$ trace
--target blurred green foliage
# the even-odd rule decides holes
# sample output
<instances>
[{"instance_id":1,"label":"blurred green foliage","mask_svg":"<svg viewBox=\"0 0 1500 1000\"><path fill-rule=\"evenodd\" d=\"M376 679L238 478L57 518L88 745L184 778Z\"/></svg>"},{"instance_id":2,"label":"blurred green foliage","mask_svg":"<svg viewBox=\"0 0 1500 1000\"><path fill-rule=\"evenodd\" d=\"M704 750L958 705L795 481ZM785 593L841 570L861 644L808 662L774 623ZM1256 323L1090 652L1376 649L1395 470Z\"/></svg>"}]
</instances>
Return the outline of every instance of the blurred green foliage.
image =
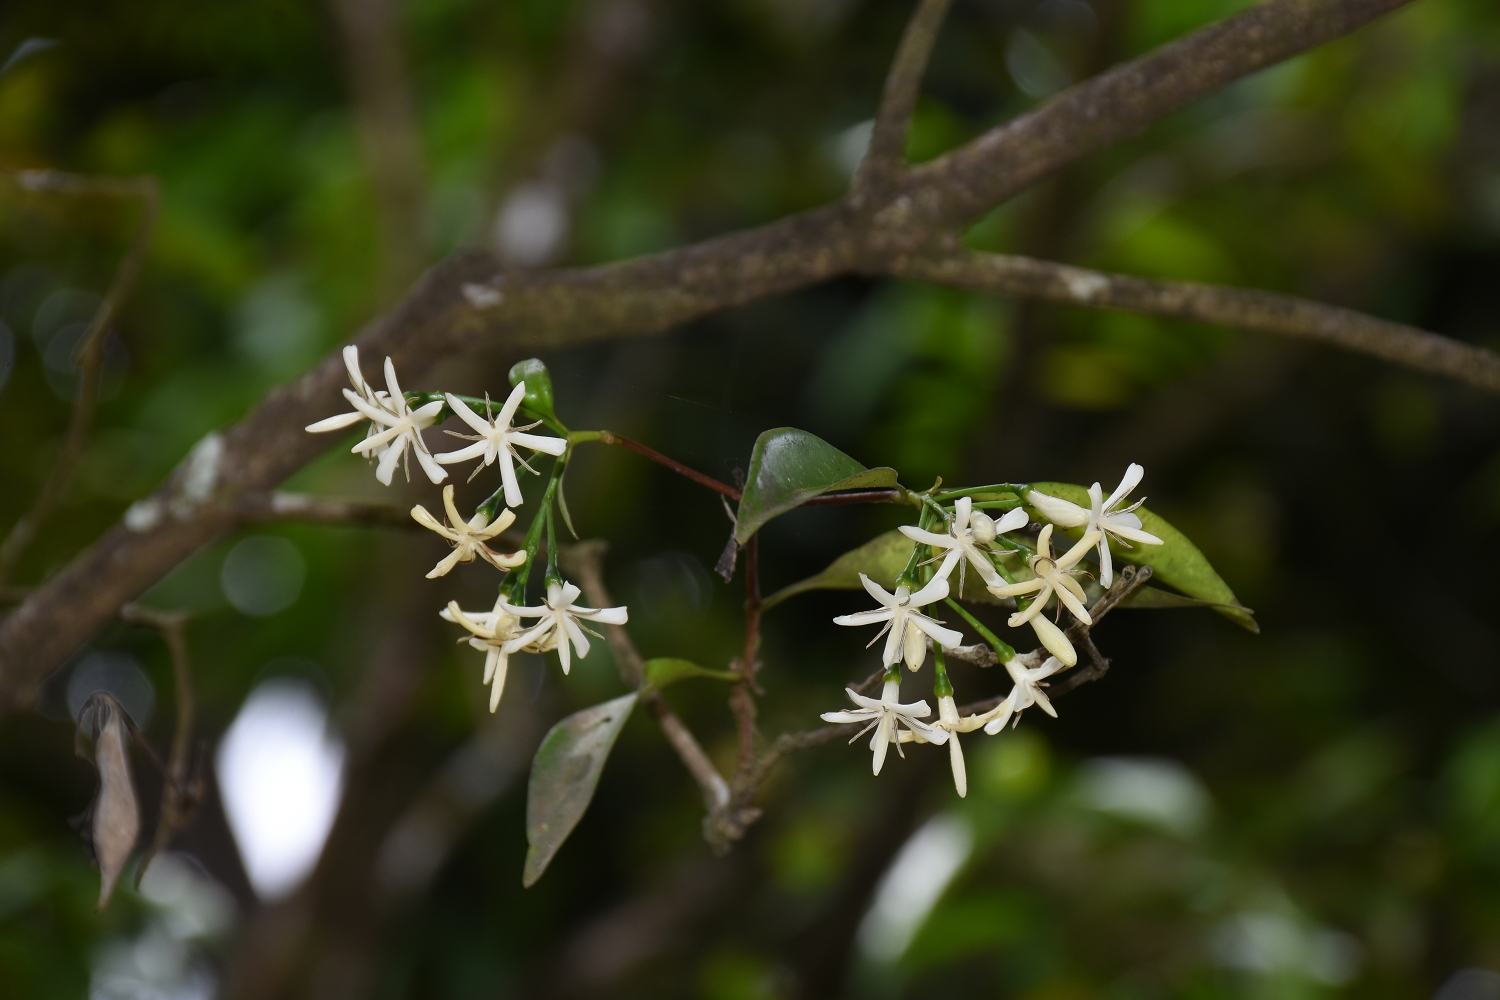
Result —
<instances>
[{"instance_id":1,"label":"blurred green foliage","mask_svg":"<svg viewBox=\"0 0 1500 1000\"><path fill-rule=\"evenodd\" d=\"M872 781L863 754L833 745L786 764L764 791L765 819L728 859L712 860L699 839L699 798L648 718L631 719L584 820L538 887L523 893L525 760L546 727L570 712L624 693L602 647L566 677L518 656L500 723L521 764L491 765L419 892L384 897L378 858L387 838L487 730L478 659L434 615L447 599L486 603L493 581L482 564L424 582L440 543L400 532L303 526L253 528L294 545L306 575L289 607L260 617L235 609L222 584L235 537L199 553L150 594L152 604L189 609L203 736L216 741L262 678L310 678L351 746L348 800L322 865L300 897L274 908L256 903L214 796L178 846L239 901L234 931L171 933L180 903L125 889L101 916L86 847L67 821L89 805L92 773L73 753L65 670L33 713L0 719L0 996L104 996L130 961L240 996L993 996L1027 998L1433 997L1476 1000L1499 993L1500 879L1500 637L1496 627L1500 468L1494 400L1367 361L1185 324L1004 301L899 283L844 281L706 319L662 338L549 353L559 416L574 428L610 427L727 480L765 428L795 423L911 483L1051 479L1111 484L1131 459L1146 464L1149 502L1196 541L1263 625L1256 638L1207 613L1117 614L1099 632L1111 673L998 738L970 737L971 795L955 801L939 753L914 751ZM275 0L12 3L0 13L0 61L32 37L58 41L0 71L0 165L159 177L164 209L143 280L115 326L106 399L77 481L12 583L42 581L158 483L190 448L399 300L373 167L365 158L334 8ZM511 0L415 0L395 5L423 168L419 257L494 242L525 188L562 228L538 263L589 264L657 250L817 205L843 190L910 3L887 0ZM1305 294L1500 347L1500 10L1484 0L1421 0L1352 37L1255 76L1044 182L973 227L971 245L1144 274L1243 284ZM56 338L105 287L135 224L130 206L0 189L0 526L19 516L49 470L68 417L68 361ZM958 0L934 58L908 152L927 160L1073 81L1244 6L1183 0ZM580 534L611 539L609 581L643 653L721 668L740 650L740 594L708 573L730 530L717 499L618 449L597 448L568 471L568 501ZM775 610L766 627L761 720L767 734L809 726L872 661L827 621L860 598L811 593ZM969 832L961 867L898 954L866 955L858 942L883 872L934 816ZM814 508L780 518L763 532L768 593L894 525L895 511ZM425 481L381 490L361 462L335 448L289 484L309 491L435 506ZM89 648L133 655L155 687L157 747L170 738L171 667L155 632L119 625ZM420 386L501 395L516 353L498 343L435 366ZM667 695L726 769L735 751L720 684L675 685ZM958 666L960 700L1000 692L1000 678ZM139 758L136 776L149 803L160 786Z\"/></svg>"}]
</instances>

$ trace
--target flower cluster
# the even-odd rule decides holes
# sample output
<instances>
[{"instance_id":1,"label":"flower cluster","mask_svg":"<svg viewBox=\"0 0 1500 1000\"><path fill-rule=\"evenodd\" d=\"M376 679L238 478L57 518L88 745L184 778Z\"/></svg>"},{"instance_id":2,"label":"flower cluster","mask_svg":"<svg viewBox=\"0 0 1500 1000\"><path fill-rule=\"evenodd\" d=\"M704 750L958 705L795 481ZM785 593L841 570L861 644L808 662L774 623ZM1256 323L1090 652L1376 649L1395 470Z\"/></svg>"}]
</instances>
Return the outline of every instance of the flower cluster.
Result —
<instances>
[{"instance_id":1,"label":"flower cluster","mask_svg":"<svg viewBox=\"0 0 1500 1000\"><path fill-rule=\"evenodd\" d=\"M983 727L987 734L997 734L1033 705L1056 717L1045 691L1047 677L1077 664L1077 654L1064 628L1046 614L1050 606L1058 620L1065 614L1084 627L1092 625L1085 591L1078 579L1085 556L1096 549L1101 585L1108 587L1113 580L1110 543L1162 544L1162 540L1144 530L1136 510L1142 503L1120 506L1145 474L1141 466L1132 463L1119 487L1106 501L1098 482L1089 489L1090 509L1030 488L1023 501L1048 521L1037 532L1034 548L1013 535L1031 523L1020 499L995 502L1010 508L997 520L976 506L971 495L956 496L947 508L941 495L924 499L921 523L899 528L916 546L892 593L861 572L859 581L880 607L834 618L836 625L883 625L871 645L885 635L883 690L879 700L847 689L856 709L824 713L823 720L839 724L863 723L855 739L871 729L872 770L879 774L890 744L921 743L948 744L955 786L960 796L966 795L966 773L958 735ZM1029 624L1043 648L1018 656L965 613L991 643L1014 685L1010 694L983 714L960 715L941 650L953 650L962 643L962 634L923 610L944 601L964 612L950 597L950 578L957 567L959 599L965 595L966 571L972 568L990 595L1017 608L1007 622L1012 628ZM931 709L926 701L900 701L901 662L915 672L925 663L929 645L934 646L938 720L930 723ZM1053 554L1053 535L1056 528L1083 530L1075 543L1062 555Z\"/></svg>"},{"instance_id":2,"label":"flower cluster","mask_svg":"<svg viewBox=\"0 0 1500 1000\"><path fill-rule=\"evenodd\" d=\"M484 683L491 686L489 708L495 712L503 692L510 654L556 652L564 673L569 672L574 652L582 660L591 649L583 622L622 625L628 620L627 608L592 609L577 604L580 588L563 580L557 570L557 548L551 532L552 498L564 467L570 442L565 438L529 433L544 422L512 426L527 395L525 380L519 380L496 414L487 395L483 402L484 417L476 411L480 404L451 393L402 393L391 359L384 360L385 391L374 389L363 379L356 346L348 346L343 353L352 387L342 393L355 410L311 424L305 430L316 433L340 430L368 419L367 435L350 450L377 461L376 479L389 486L397 463L413 454L434 485L448 476L443 466L479 459L471 479L489 465L499 464L501 487L466 520L457 509L452 484L446 485L442 495L446 524L421 505L412 507L412 518L452 544L452 551L425 575L430 579L446 575L457 565L480 559L505 574L492 610L466 612L451 600L440 616L466 629L468 645L485 653ZM490 547L516 520L515 510L524 503L515 467L535 473L517 447L557 458L542 506L521 550L505 554ZM432 455L421 432L443 421L445 410L477 433L446 432L473 443L453 451ZM522 597L544 526L549 531L548 566L544 578L546 596L542 605L526 606Z\"/></svg>"}]
</instances>

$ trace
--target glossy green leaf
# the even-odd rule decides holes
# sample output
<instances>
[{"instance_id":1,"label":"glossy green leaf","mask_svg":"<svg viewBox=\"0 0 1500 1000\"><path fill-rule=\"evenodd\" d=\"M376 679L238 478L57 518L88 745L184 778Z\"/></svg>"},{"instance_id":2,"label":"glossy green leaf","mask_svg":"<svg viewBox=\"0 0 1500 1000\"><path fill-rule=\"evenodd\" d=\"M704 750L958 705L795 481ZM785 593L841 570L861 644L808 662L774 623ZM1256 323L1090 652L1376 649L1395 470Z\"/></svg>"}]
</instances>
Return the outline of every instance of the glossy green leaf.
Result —
<instances>
[{"instance_id":1,"label":"glossy green leaf","mask_svg":"<svg viewBox=\"0 0 1500 1000\"><path fill-rule=\"evenodd\" d=\"M513 365L509 372L510 385L514 386L524 380L526 388L522 406L546 420L555 422L553 387L549 372L546 366L540 359L531 358L520 361Z\"/></svg>"},{"instance_id":2,"label":"glossy green leaf","mask_svg":"<svg viewBox=\"0 0 1500 1000\"><path fill-rule=\"evenodd\" d=\"M679 681L699 677L710 678L728 682L739 681L739 676L731 672L705 668L687 660L675 658L653 658L645 662L643 690L657 690Z\"/></svg>"},{"instance_id":3,"label":"glossy green leaf","mask_svg":"<svg viewBox=\"0 0 1500 1000\"><path fill-rule=\"evenodd\" d=\"M560 721L549 731L539 747L533 761L528 790L527 815L528 850L523 870L523 886L530 887L540 878L589 805L610 752L632 710L639 694L634 693L579 711Z\"/></svg>"},{"instance_id":4,"label":"glossy green leaf","mask_svg":"<svg viewBox=\"0 0 1500 1000\"><path fill-rule=\"evenodd\" d=\"M1136 545L1127 549L1112 541L1112 553L1118 562L1150 566L1155 579L1207 604L1226 617L1252 632L1260 631L1251 610L1241 605L1231 589L1217 573L1203 554L1186 536L1163 518L1143 506L1137 510L1145 530L1162 539L1163 545ZM1040 492L1086 507L1090 504L1086 488L1071 483L1039 482L1032 485ZM1028 505L1027 509L1036 520L1046 521L1036 510ZM1081 535L1081 528L1066 529L1067 534L1075 538ZM1143 603L1134 603L1135 607L1151 606Z\"/></svg>"},{"instance_id":5,"label":"glossy green leaf","mask_svg":"<svg viewBox=\"0 0 1500 1000\"><path fill-rule=\"evenodd\" d=\"M854 590L863 589L859 577L862 573L888 590L893 589L897 578L911 554L914 542L898 531L894 530L877 537L864 545L841 556L819 574L790 585L772 594L763 601L762 607L767 609L795 595L815 590L843 589ZM978 574L970 568L965 574L963 600L973 603L1009 604L989 593L982 583ZM1016 579L1029 579L1030 573L1023 568Z\"/></svg>"},{"instance_id":6,"label":"glossy green leaf","mask_svg":"<svg viewBox=\"0 0 1500 1000\"><path fill-rule=\"evenodd\" d=\"M765 431L757 440L752 451L746 486L738 508L735 538L742 545L769 520L821 494L841 490L868 488L890 488L897 485L897 473L889 467L870 469L811 433L794 428L784 427Z\"/></svg>"}]
</instances>

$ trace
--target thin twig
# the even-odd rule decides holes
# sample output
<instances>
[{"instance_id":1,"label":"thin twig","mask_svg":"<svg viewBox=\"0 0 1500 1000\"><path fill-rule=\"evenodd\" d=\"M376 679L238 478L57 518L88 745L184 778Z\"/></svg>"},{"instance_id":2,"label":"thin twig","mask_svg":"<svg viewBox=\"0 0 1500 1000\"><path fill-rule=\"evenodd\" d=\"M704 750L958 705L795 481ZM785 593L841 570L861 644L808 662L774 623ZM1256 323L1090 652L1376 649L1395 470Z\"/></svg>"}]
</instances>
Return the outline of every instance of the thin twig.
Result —
<instances>
[{"instance_id":1,"label":"thin twig","mask_svg":"<svg viewBox=\"0 0 1500 1000\"><path fill-rule=\"evenodd\" d=\"M882 189L902 170L906 142L924 74L936 40L952 0L918 0L916 8L908 22L886 78L883 94L874 123L869 147L852 183L856 197Z\"/></svg>"},{"instance_id":2,"label":"thin twig","mask_svg":"<svg viewBox=\"0 0 1500 1000\"><path fill-rule=\"evenodd\" d=\"M426 530L405 509L386 503L276 491L246 494L236 499L235 505L240 516L248 521L267 522L285 521L338 525Z\"/></svg>"},{"instance_id":3,"label":"thin twig","mask_svg":"<svg viewBox=\"0 0 1500 1000\"><path fill-rule=\"evenodd\" d=\"M202 759L193 767L193 757L196 702L186 630L189 614L178 611L164 611L133 604L121 607L121 617L130 622L149 626L159 631L168 647L173 665L176 724L167 762L163 774L164 780L156 830L152 842L137 868L137 886L153 858L168 846L173 836L189 823L203 795Z\"/></svg>"},{"instance_id":4,"label":"thin twig","mask_svg":"<svg viewBox=\"0 0 1500 1000\"><path fill-rule=\"evenodd\" d=\"M645 691L640 700L656 720L666 738L702 791L706 807L710 813L727 805L730 798L729 785L719 773L695 737L658 691ZM614 604L602 578L602 560L608 544L594 540L559 548L559 558L569 574L579 585L590 604L597 607L607 607ZM625 628L617 625L605 625L605 635L622 679L629 687L640 688L644 675L644 662Z\"/></svg>"},{"instance_id":5,"label":"thin twig","mask_svg":"<svg viewBox=\"0 0 1500 1000\"><path fill-rule=\"evenodd\" d=\"M27 170L0 175L26 191L68 195L134 199L142 201L141 215L130 244L75 353L78 374L72 410L60 451L40 491L0 544L0 584L9 579L21 557L51 514L70 482L85 448L102 382L107 331L139 277L157 220L160 199L158 185L154 177L118 178L84 176L44 170Z\"/></svg>"},{"instance_id":6,"label":"thin twig","mask_svg":"<svg viewBox=\"0 0 1500 1000\"><path fill-rule=\"evenodd\" d=\"M1372 356L1419 371L1449 377L1492 392L1500 392L1500 354L1413 327L1302 298L1259 290L1111 274L1023 257L963 251L909 257L892 265L891 274L968 289L1012 294L1089 307L1120 310L1212 324L1309 340Z\"/></svg>"},{"instance_id":7,"label":"thin twig","mask_svg":"<svg viewBox=\"0 0 1500 1000\"><path fill-rule=\"evenodd\" d=\"M736 501L740 499L742 493L733 487L687 466L641 443L627 437L607 431L601 431L600 440L607 444L620 445L649 459L689 479Z\"/></svg>"}]
</instances>

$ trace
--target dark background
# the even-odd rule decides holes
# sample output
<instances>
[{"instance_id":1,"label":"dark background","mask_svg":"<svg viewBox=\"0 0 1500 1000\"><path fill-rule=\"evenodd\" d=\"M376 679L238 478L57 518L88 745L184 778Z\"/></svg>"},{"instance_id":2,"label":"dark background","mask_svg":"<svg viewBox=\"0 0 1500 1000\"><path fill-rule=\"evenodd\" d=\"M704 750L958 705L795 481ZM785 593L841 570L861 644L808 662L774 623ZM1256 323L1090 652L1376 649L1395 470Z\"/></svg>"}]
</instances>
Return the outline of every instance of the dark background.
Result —
<instances>
[{"instance_id":1,"label":"dark background","mask_svg":"<svg viewBox=\"0 0 1500 1000\"><path fill-rule=\"evenodd\" d=\"M1257 637L1206 611L1120 612L1096 633L1115 669L1003 737L969 736L970 796L954 798L943 752L919 747L872 780L863 747L813 750L783 767L761 795L766 817L727 859L702 844L698 793L644 715L628 725L587 815L540 884L522 891L526 763L543 731L567 712L624 693L602 647L564 679L553 664L519 657L500 716L490 722L475 654L434 613L450 598L483 605L494 579L482 564L423 581L443 548L430 534L305 526L254 529L292 542L307 571L295 604L267 617L235 611L218 586L233 538L194 557L147 600L188 609L204 736L217 739L258 680L288 672L313 681L348 747L347 795L319 869L291 901L258 906L215 798L176 846L236 900L231 926L163 939L172 909L124 889L104 915L92 913L98 877L70 820L89 805L94 772L76 756L61 674L36 712L0 719L0 995L94 996L661 997L999 996L1025 998L1500 997L1500 942L1499 453L1494 398L1375 362L1244 333L852 279L714 317L661 337L545 354L569 426L618 430L724 479L768 426L801 425L914 486L1042 479L1114 484L1130 460L1144 463L1149 503L1194 538L1262 625ZM106 399L79 477L12 583L40 582L154 487L189 449L398 300L416 269L455 248L491 242L507 206L541 205L567 225L551 246L500 241L516 265L595 263L666 248L826 202L847 185L849 129L870 118L909 4L875 0L407 1L395 14L404 75L343 38L333 6L265 0L12 3L0 15L0 54L36 37L59 41L0 74L0 163L160 178L164 209L142 281L112 332ZM1287 290L1500 347L1500 10L1481 0L1423 0L1347 39L1249 79L1046 181L973 227L970 244L1108 269ZM932 157L1072 81L1233 11L1239 4L1196 0L958 0L938 44L908 154ZM40 486L66 427L71 371L57 331L81 316L38 318L56 290L103 291L132 231L133 209L107 202L31 194L0 186L0 524L13 522ZM609 539L608 579L642 651L723 667L741 646L740 590L709 575L729 529L717 497L619 449L582 450L566 487L580 534ZM800 597L767 619L764 732L810 727L875 660L829 618L865 606L860 594ZM902 953L871 954L854 940L880 876L911 832L933 817L959 817L974 838L968 860ZM897 521L892 510L827 508L788 515L763 532L766 589L804 577ZM348 79L361 65L411 100L414 157L371 156ZM423 479L382 489L360 460L335 447L290 487L435 508L439 492ZM170 662L154 631L120 625L89 648L133 655L155 686L152 739L170 739ZM703 680L672 689L670 699L726 768L734 753L723 689ZM1196 808L1153 817L1099 797L1110 766L1133 767ZM512 354L442 360L418 386L503 395ZM404 883L377 861L394 830L420 812L444 832ZM156 984L129 995L106 981L123 954L171 957ZM962 699L1002 692L1003 678L960 665L953 675ZM136 761L147 800L160 783Z\"/></svg>"}]
</instances>

